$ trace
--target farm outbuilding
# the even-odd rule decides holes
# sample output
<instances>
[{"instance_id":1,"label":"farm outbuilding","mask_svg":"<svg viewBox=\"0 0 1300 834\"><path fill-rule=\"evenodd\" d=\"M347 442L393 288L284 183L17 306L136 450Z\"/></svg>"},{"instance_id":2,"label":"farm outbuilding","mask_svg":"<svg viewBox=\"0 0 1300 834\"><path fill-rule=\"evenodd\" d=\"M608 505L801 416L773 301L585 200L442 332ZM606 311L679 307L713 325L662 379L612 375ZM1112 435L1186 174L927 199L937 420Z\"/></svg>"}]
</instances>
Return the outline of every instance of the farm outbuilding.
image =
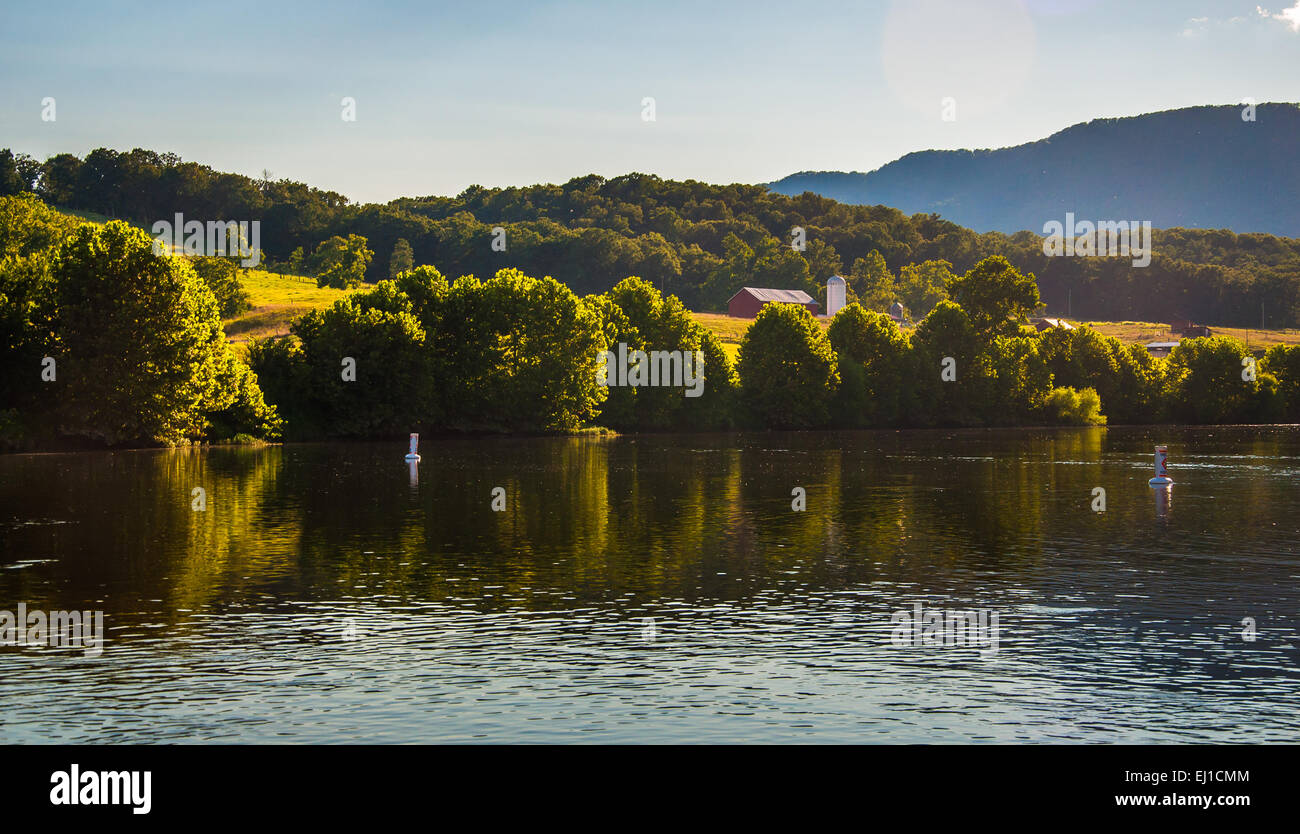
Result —
<instances>
[{"instance_id":1,"label":"farm outbuilding","mask_svg":"<svg viewBox=\"0 0 1300 834\"><path fill-rule=\"evenodd\" d=\"M1178 335L1185 337L1208 337L1212 335L1210 328L1203 325L1200 325L1189 319L1183 318L1178 318L1171 322L1169 326L1172 333Z\"/></svg>"},{"instance_id":2,"label":"farm outbuilding","mask_svg":"<svg viewBox=\"0 0 1300 834\"><path fill-rule=\"evenodd\" d=\"M754 318L767 303L789 303L806 307L814 315L818 315L819 303L803 290L790 290L744 287L728 301L728 314L733 317Z\"/></svg>"}]
</instances>

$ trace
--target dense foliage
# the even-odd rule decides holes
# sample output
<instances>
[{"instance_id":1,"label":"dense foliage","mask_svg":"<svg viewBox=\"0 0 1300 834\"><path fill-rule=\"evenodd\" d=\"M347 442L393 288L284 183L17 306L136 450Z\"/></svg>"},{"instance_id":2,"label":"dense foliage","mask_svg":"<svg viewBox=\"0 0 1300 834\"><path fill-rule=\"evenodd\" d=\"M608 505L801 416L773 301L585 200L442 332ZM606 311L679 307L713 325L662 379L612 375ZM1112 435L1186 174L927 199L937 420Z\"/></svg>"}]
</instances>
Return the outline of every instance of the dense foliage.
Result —
<instances>
[{"instance_id":1,"label":"dense foliage","mask_svg":"<svg viewBox=\"0 0 1300 834\"><path fill-rule=\"evenodd\" d=\"M391 436L410 430L558 431L576 429L594 422L621 429L720 428L730 424L734 384L733 373L717 338L694 322L675 298L665 298L641 279L628 278L607 294L580 298L552 278L536 279L506 268L485 282L468 276L451 283L431 267L421 267L341 300L330 309L310 313L293 324L294 339L254 343L250 357L273 400L282 404L295 436ZM704 363L702 397L686 397L684 386L632 387L600 384L598 372L602 352L623 343L628 349L699 351Z\"/></svg>"},{"instance_id":2,"label":"dense foliage","mask_svg":"<svg viewBox=\"0 0 1300 834\"><path fill-rule=\"evenodd\" d=\"M290 181L222 173L172 155L138 149L123 153L100 148L81 158L64 153L39 163L23 155L0 151L0 190L31 190L55 205L148 223L182 212L189 218L262 221L261 241L267 256L287 269L328 269L331 285L351 285L360 271L372 282L391 276L396 252L399 272L407 263L401 240L408 241L413 265L434 264L447 275L491 275L509 266L531 275L554 275L578 294L603 293L629 275L637 275L693 310L719 310L742 284L805 290L821 298L827 276L838 273L848 277L850 296L877 310L883 295L900 295L918 319L943 298L941 260L959 276L990 255L1002 255L1022 274L1035 275L1039 293L1051 313L1085 319L1166 321L1180 317L1211 325L1254 326L1300 327L1300 240L1257 234L1177 228L1154 231L1154 258L1147 268L1135 268L1128 257L1046 257L1039 233L977 233L931 214L908 215L884 206L848 205L810 193L787 197L760 186L671 181L635 173L611 179L590 175L559 184L497 189L474 186L454 197L401 198L384 205L350 203L343 195ZM803 250L793 249L795 229L803 229ZM906 268L931 262L920 272Z\"/></svg>"},{"instance_id":3,"label":"dense foliage","mask_svg":"<svg viewBox=\"0 0 1300 834\"><path fill-rule=\"evenodd\" d=\"M217 298L185 258L155 255L152 241L144 232L117 221L100 228L77 224L55 213L30 196L0 198L0 326L4 343L0 412L4 413L2 443L15 446L55 437L80 438L111 445L134 443L174 444L195 440L232 438L239 433L265 438L277 436L281 424L274 409L266 405L251 370L235 355L222 330Z\"/></svg>"}]
</instances>

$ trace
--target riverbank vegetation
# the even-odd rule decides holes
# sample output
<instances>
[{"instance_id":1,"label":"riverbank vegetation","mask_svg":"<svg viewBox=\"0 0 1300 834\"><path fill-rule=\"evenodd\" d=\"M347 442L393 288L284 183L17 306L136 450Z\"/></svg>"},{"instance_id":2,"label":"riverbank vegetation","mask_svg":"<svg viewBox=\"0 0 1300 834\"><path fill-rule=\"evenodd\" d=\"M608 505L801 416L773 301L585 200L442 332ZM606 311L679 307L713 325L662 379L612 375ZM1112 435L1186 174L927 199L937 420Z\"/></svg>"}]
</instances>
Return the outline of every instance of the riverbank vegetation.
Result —
<instances>
[{"instance_id":1,"label":"riverbank vegetation","mask_svg":"<svg viewBox=\"0 0 1300 834\"><path fill-rule=\"evenodd\" d=\"M153 241L142 231L117 220L100 227L55 212L30 195L0 198L0 445L23 448L62 442L114 445L162 445L278 436L282 424L274 408L266 404L252 371L235 354L222 331L218 297L187 258L154 255ZM225 270L206 270L220 280Z\"/></svg>"},{"instance_id":2,"label":"riverbank vegetation","mask_svg":"<svg viewBox=\"0 0 1300 834\"><path fill-rule=\"evenodd\" d=\"M468 275L451 282L431 267L420 267L295 321L290 338L254 342L249 358L270 399L282 408L291 438L396 436L405 431L560 431L594 423L623 431L662 430L881 428L1183 422L1264 422L1300 419L1300 347L1276 346L1258 361L1241 342L1224 337L1185 340L1166 360L1089 328L1033 330L1025 320L1039 305L1035 280L1001 258L988 258L949 284L953 300L940 301L914 329L905 330L884 314L851 303L824 328L804 307L769 304L744 331L733 363L718 336L695 321L679 302L638 278L627 278L608 292L580 297L555 280L504 269L485 282ZM703 396L686 397L682 386L604 387L598 380L599 355L622 344L630 351L700 351L705 363Z\"/></svg>"},{"instance_id":3,"label":"riverbank vegetation","mask_svg":"<svg viewBox=\"0 0 1300 834\"><path fill-rule=\"evenodd\" d=\"M733 362L718 336L695 320L678 298L632 276L603 292L580 295L563 282L507 267L482 280L470 274L451 280L427 264L350 292L303 284L307 293L334 293L333 304L291 318L289 337L249 340L246 363L222 331L222 314L251 304L251 294L215 260L155 254L149 235L118 220L99 226L54 211L30 195L0 198L0 439L10 449L70 442L121 445L286 439L397 437L408 431L569 432L593 426L629 431L931 427L1180 422L1211 423L1300 421L1300 346L1276 345L1260 358L1228 336L1184 340L1166 360L1089 328L1032 330L1025 320L1041 307L1037 280L998 255L944 280L942 296L914 328L901 329L891 318L856 302L825 327L802 306L770 304L742 331ZM621 348L703 357L703 395L688 398L681 384L606 387L597 379L602 352Z\"/></svg>"}]
</instances>

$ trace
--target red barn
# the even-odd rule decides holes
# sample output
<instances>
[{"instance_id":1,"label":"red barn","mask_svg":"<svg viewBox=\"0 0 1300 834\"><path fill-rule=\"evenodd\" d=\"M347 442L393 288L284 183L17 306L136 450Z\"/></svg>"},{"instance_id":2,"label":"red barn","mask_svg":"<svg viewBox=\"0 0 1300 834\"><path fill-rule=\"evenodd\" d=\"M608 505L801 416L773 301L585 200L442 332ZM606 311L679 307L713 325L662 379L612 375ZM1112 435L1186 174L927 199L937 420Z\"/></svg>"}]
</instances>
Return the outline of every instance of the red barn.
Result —
<instances>
[{"instance_id":1,"label":"red barn","mask_svg":"<svg viewBox=\"0 0 1300 834\"><path fill-rule=\"evenodd\" d=\"M728 314L733 317L754 318L767 303L791 303L806 307L814 315L818 315L819 303L807 293L800 290L788 290L744 287L728 301Z\"/></svg>"}]
</instances>

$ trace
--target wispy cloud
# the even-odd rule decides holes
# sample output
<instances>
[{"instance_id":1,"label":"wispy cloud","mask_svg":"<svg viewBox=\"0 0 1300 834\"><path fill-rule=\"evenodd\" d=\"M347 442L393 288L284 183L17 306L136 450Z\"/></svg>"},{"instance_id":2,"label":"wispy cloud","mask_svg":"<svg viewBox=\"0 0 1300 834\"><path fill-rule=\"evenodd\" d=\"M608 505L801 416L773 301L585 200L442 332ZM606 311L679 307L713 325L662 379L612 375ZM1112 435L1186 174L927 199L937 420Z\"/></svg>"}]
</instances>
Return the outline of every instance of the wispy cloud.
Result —
<instances>
[{"instance_id":1,"label":"wispy cloud","mask_svg":"<svg viewBox=\"0 0 1300 834\"><path fill-rule=\"evenodd\" d=\"M1203 33L1209 22L1209 17L1199 17L1188 20L1186 25L1181 34L1185 37L1191 37Z\"/></svg>"}]
</instances>

